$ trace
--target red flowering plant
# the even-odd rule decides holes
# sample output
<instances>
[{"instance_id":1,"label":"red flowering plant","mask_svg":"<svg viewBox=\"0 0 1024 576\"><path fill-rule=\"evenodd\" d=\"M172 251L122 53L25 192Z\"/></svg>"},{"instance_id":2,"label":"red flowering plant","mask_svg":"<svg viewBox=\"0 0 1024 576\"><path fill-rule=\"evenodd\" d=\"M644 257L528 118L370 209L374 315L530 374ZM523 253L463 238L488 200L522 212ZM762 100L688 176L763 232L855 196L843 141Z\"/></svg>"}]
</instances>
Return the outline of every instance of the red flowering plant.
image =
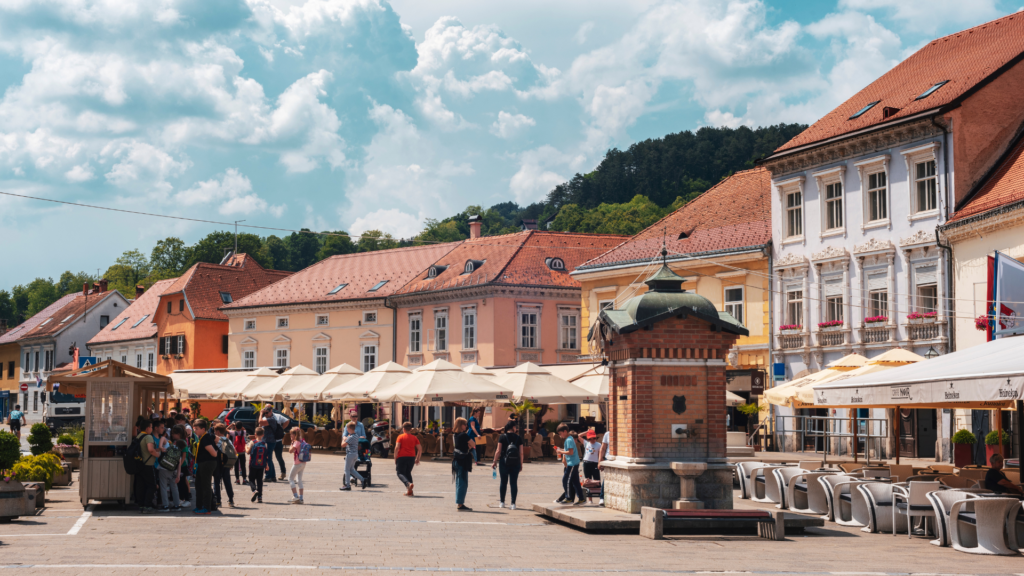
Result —
<instances>
[{"instance_id":1,"label":"red flowering plant","mask_svg":"<svg viewBox=\"0 0 1024 576\"><path fill-rule=\"evenodd\" d=\"M887 317L883 315L878 315L876 316L867 317L863 320L867 323L876 323L889 321Z\"/></svg>"},{"instance_id":2,"label":"red flowering plant","mask_svg":"<svg viewBox=\"0 0 1024 576\"><path fill-rule=\"evenodd\" d=\"M834 327L843 326L845 321L839 320L831 320L833 321L819 322L818 325L819 329Z\"/></svg>"},{"instance_id":3,"label":"red flowering plant","mask_svg":"<svg viewBox=\"0 0 1024 576\"><path fill-rule=\"evenodd\" d=\"M782 325L780 326L780 330L798 330L803 328L803 326L799 324L785 324L787 325Z\"/></svg>"},{"instance_id":4,"label":"red flowering plant","mask_svg":"<svg viewBox=\"0 0 1024 576\"><path fill-rule=\"evenodd\" d=\"M990 318L986 315L980 315L975 320L975 326L976 330L981 331L987 331L989 328Z\"/></svg>"},{"instance_id":5,"label":"red flowering plant","mask_svg":"<svg viewBox=\"0 0 1024 576\"><path fill-rule=\"evenodd\" d=\"M920 313L918 312L913 312L908 314L907 318L912 320L917 319L932 319L937 317L937 311L931 311L929 312Z\"/></svg>"}]
</instances>

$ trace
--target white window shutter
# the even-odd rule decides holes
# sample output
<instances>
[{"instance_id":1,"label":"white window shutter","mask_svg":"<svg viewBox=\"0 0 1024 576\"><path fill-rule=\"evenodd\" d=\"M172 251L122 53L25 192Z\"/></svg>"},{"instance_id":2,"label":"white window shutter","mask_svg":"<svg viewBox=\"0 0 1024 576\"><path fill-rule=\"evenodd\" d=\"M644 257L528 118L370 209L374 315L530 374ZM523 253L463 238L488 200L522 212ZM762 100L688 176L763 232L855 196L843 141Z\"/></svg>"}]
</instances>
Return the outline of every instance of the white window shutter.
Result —
<instances>
[{"instance_id":1,"label":"white window shutter","mask_svg":"<svg viewBox=\"0 0 1024 576\"><path fill-rule=\"evenodd\" d=\"M882 272L880 273L873 273L868 275L868 290L872 291L886 289L888 284L887 279L887 273Z\"/></svg>"},{"instance_id":2,"label":"white window shutter","mask_svg":"<svg viewBox=\"0 0 1024 576\"><path fill-rule=\"evenodd\" d=\"M841 278L836 278L834 279L826 279L825 284L825 296L838 296L843 294L843 287Z\"/></svg>"},{"instance_id":3,"label":"white window shutter","mask_svg":"<svg viewBox=\"0 0 1024 576\"><path fill-rule=\"evenodd\" d=\"M937 269L937 265L932 265L928 266L923 266L915 268L915 285L924 285L936 283L937 279L936 273Z\"/></svg>"}]
</instances>

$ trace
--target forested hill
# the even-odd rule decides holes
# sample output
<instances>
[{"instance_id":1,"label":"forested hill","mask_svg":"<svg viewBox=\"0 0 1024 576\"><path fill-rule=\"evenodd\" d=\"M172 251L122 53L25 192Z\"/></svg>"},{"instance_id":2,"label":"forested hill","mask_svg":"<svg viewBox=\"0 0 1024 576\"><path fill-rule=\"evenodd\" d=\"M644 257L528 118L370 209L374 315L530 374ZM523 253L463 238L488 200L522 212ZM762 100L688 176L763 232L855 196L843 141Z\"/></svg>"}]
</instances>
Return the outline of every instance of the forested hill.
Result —
<instances>
[{"instance_id":1,"label":"forested hill","mask_svg":"<svg viewBox=\"0 0 1024 576\"><path fill-rule=\"evenodd\" d=\"M482 215L484 236L518 231L524 219L536 220L540 227L557 230L634 235L737 170L746 169L805 129L806 125L784 124L759 128L702 128L694 132L686 131L635 143L626 150L611 149L593 172L575 175L571 180L555 187L544 201L522 207L513 202L503 202L486 209L472 205L460 213L442 220L427 220L425 228L416 238L397 239L379 231L368 231L360 238L350 238L341 230L325 235L304 232L281 236L238 233L238 251L248 253L266 268L297 271L332 255L371 251L420 243L460 240L469 236L468 217L478 214ZM131 247L119 256L110 255L111 264L101 276L110 280L110 287L130 297L138 284L148 287L160 279L176 277L197 262L219 262L227 249L233 248L237 239L230 231L214 231L190 246L174 236L159 241L150 249ZM0 288L0 320L13 327L65 294L81 290L82 284L100 279L87 272L55 271L58 278L38 278L27 284L12 287L10 291Z\"/></svg>"}]
</instances>

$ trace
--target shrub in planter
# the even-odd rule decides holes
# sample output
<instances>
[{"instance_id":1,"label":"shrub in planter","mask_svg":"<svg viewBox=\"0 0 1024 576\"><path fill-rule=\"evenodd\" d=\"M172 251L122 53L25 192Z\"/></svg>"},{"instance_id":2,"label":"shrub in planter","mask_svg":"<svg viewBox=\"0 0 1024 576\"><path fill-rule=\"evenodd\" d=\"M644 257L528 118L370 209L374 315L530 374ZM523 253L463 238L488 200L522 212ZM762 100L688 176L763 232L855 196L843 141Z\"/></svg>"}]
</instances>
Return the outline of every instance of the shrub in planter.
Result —
<instances>
[{"instance_id":1,"label":"shrub in planter","mask_svg":"<svg viewBox=\"0 0 1024 576\"><path fill-rule=\"evenodd\" d=\"M52 486L53 481L56 476L63 473L63 468L59 457L52 453L42 454L42 455L22 457L14 466L12 470L14 478L20 481L27 481L44 482L46 490L49 490Z\"/></svg>"},{"instance_id":2,"label":"shrub in planter","mask_svg":"<svg viewBox=\"0 0 1024 576\"><path fill-rule=\"evenodd\" d=\"M30 445L30 449L32 454L37 456L49 452L53 451L53 445L52 438L49 427L43 423L33 424L30 430L30 434L27 440Z\"/></svg>"},{"instance_id":3,"label":"shrub in planter","mask_svg":"<svg viewBox=\"0 0 1024 576\"><path fill-rule=\"evenodd\" d=\"M76 445L75 439L71 435L65 434L61 434L57 440L57 444L62 445Z\"/></svg>"},{"instance_id":4,"label":"shrub in planter","mask_svg":"<svg viewBox=\"0 0 1024 576\"><path fill-rule=\"evenodd\" d=\"M1000 452L999 447L999 431L993 430L987 434L985 438L986 450L986 461L984 465L990 465L992 456ZM1005 455L1008 451L1010 442L1010 438L1004 431L1001 438L1002 440L1003 447L1002 454Z\"/></svg>"},{"instance_id":5,"label":"shrub in planter","mask_svg":"<svg viewBox=\"0 0 1024 576\"><path fill-rule=\"evenodd\" d=\"M0 431L0 473L11 470L20 457L20 441L14 434L4 431Z\"/></svg>"},{"instance_id":6,"label":"shrub in planter","mask_svg":"<svg viewBox=\"0 0 1024 576\"><path fill-rule=\"evenodd\" d=\"M951 440L953 444L954 452L954 465L958 467L962 467L973 463L973 446L976 442L976 438L974 434L964 428L955 433Z\"/></svg>"}]
</instances>

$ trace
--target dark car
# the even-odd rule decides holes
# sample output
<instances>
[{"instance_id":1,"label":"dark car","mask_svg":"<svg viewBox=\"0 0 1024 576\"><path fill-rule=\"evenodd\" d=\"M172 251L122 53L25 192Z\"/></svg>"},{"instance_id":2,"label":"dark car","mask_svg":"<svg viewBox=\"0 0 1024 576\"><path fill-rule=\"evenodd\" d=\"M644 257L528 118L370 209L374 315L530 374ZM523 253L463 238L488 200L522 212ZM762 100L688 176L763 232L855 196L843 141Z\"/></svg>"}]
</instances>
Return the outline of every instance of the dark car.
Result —
<instances>
[{"instance_id":1,"label":"dark car","mask_svg":"<svg viewBox=\"0 0 1024 576\"><path fill-rule=\"evenodd\" d=\"M229 408L223 411L217 418L227 424L233 423L237 426L240 425L244 427L248 434L253 434L257 425L257 411L250 406ZM286 431L296 425L300 425L302 431L309 429L315 428L315 424L308 422L300 422L292 418L285 416L290 421L285 427ZM273 413L283 415L280 411L275 409Z\"/></svg>"}]
</instances>

